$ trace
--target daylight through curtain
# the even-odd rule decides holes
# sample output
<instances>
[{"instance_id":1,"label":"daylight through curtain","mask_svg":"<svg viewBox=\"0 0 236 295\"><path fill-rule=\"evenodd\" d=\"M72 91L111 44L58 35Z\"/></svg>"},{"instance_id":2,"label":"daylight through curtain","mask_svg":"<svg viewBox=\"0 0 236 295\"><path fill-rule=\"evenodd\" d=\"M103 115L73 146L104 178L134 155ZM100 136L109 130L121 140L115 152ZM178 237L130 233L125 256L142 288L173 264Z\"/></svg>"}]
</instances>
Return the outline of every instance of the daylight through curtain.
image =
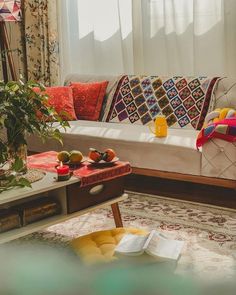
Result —
<instances>
[{"instance_id":1,"label":"daylight through curtain","mask_svg":"<svg viewBox=\"0 0 236 295\"><path fill-rule=\"evenodd\" d=\"M101 0L72 0L68 1L60 0L60 27L62 74L65 75L70 72L104 74L130 73L171 75L175 74L194 75L236 75L236 36L235 32L236 22L236 1L228 0Z\"/></svg>"}]
</instances>

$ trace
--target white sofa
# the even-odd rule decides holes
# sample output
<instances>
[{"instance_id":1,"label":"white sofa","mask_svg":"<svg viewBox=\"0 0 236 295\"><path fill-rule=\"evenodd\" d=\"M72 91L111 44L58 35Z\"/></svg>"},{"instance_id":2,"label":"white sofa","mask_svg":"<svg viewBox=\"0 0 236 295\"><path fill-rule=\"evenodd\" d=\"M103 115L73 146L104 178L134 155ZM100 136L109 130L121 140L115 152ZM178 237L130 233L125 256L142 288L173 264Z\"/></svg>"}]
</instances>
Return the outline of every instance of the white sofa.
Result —
<instances>
[{"instance_id":1,"label":"white sofa","mask_svg":"<svg viewBox=\"0 0 236 295\"><path fill-rule=\"evenodd\" d=\"M195 144L198 131L182 129L175 129L169 128L167 138L157 138L150 132L148 127L139 125L86 121L79 120L70 122L70 126L65 133L62 129L64 145L63 148L55 141L50 140L44 144L37 138L33 136L29 137L28 141L29 149L35 152L42 152L48 150L60 150L64 149L69 150L77 149L82 151L86 156L89 147L93 147L99 150L104 150L109 147L116 150L120 159L130 161L133 168L134 173L157 176L174 179L178 179L202 183L206 183L236 188L236 146L232 144L229 149L231 154L226 156L232 159L230 166L230 173L226 173L225 161L217 160L219 167L212 168L211 164L206 165L206 157L211 163L211 150L210 145L213 144L216 149L213 161L214 162L218 154L223 160L223 155L225 151L225 141L217 140L217 148L213 142L206 143L203 149L203 153L197 150ZM232 107L236 109L236 79L222 78L215 88L213 95L214 107ZM113 76L82 76L75 74L67 76L66 85L71 81L78 81L83 82L109 80L109 84L107 90L108 94L116 85L117 77Z\"/></svg>"}]
</instances>

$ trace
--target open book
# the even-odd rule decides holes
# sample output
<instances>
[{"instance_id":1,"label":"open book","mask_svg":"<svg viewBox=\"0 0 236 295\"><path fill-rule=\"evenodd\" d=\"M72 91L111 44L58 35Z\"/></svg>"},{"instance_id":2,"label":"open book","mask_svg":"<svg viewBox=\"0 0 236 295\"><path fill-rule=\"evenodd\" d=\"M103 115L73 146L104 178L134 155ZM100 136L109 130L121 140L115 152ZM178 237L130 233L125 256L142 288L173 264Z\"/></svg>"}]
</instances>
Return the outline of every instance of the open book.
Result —
<instances>
[{"instance_id":1,"label":"open book","mask_svg":"<svg viewBox=\"0 0 236 295\"><path fill-rule=\"evenodd\" d=\"M171 240L166 238L166 237L154 230L150 232L150 234L146 236L142 236L133 234L127 234L122 238L120 242L115 249L115 253L120 254L132 256L139 255L143 254L144 252L148 254L159 258L166 259L170 259L177 260L179 257L184 244L184 241Z\"/></svg>"}]
</instances>

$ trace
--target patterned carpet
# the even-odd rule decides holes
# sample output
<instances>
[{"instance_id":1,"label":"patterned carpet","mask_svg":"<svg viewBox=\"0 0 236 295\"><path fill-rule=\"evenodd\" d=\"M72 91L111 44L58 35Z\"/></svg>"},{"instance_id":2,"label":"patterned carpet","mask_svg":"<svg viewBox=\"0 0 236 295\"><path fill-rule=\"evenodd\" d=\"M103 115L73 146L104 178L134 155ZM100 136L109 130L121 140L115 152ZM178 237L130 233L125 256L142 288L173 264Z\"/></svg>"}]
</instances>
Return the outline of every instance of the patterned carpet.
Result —
<instances>
[{"instance_id":1,"label":"patterned carpet","mask_svg":"<svg viewBox=\"0 0 236 295\"><path fill-rule=\"evenodd\" d=\"M156 229L171 238L185 240L185 246L177 268L177 273L190 273L201 276L210 276L231 277L235 274L236 266L236 211L212 206L181 201L172 200L167 198L135 193L129 193L129 198L120 205L121 212L125 226L143 228L149 230ZM21 239L17 242L42 242L52 244L59 244L64 247L68 247L68 242L74 238L97 230L108 229L114 227L114 223L112 213L109 209L101 209L63 223L52 226L44 231L35 233Z\"/></svg>"}]
</instances>

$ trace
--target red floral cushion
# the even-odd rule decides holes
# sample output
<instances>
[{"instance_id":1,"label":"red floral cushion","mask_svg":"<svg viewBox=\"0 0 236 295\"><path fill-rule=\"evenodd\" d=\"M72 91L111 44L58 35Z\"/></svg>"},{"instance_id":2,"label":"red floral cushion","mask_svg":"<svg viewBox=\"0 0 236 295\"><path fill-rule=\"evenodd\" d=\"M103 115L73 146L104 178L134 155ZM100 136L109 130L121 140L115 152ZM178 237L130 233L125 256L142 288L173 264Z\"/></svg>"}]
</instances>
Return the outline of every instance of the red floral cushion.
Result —
<instances>
[{"instance_id":1,"label":"red floral cushion","mask_svg":"<svg viewBox=\"0 0 236 295\"><path fill-rule=\"evenodd\" d=\"M73 94L72 89L68 86L57 86L55 87L46 87L45 94L49 95L48 103L49 105L54 107L57 113L60 115L61 112L65 112L68 114L61 114L61 117L65 120L77 120L74 107L73 98ZM37 88L34 90L38 92L41 91Z\"/></svg>"},{"instance_id":2,"label":"red floral cushion","mask_svg":"<svg viewBox=\"0 0 236 295\"><path fill-rule=\"evenodd\" d=\"M78 119L96 121L99 119L100 112L102 108L103 101L108 83L108 81L101 81L103 82L83 83L71 83L70 85L73 91L74 106L76 115Z\"/></svg>"}]
</instances>

